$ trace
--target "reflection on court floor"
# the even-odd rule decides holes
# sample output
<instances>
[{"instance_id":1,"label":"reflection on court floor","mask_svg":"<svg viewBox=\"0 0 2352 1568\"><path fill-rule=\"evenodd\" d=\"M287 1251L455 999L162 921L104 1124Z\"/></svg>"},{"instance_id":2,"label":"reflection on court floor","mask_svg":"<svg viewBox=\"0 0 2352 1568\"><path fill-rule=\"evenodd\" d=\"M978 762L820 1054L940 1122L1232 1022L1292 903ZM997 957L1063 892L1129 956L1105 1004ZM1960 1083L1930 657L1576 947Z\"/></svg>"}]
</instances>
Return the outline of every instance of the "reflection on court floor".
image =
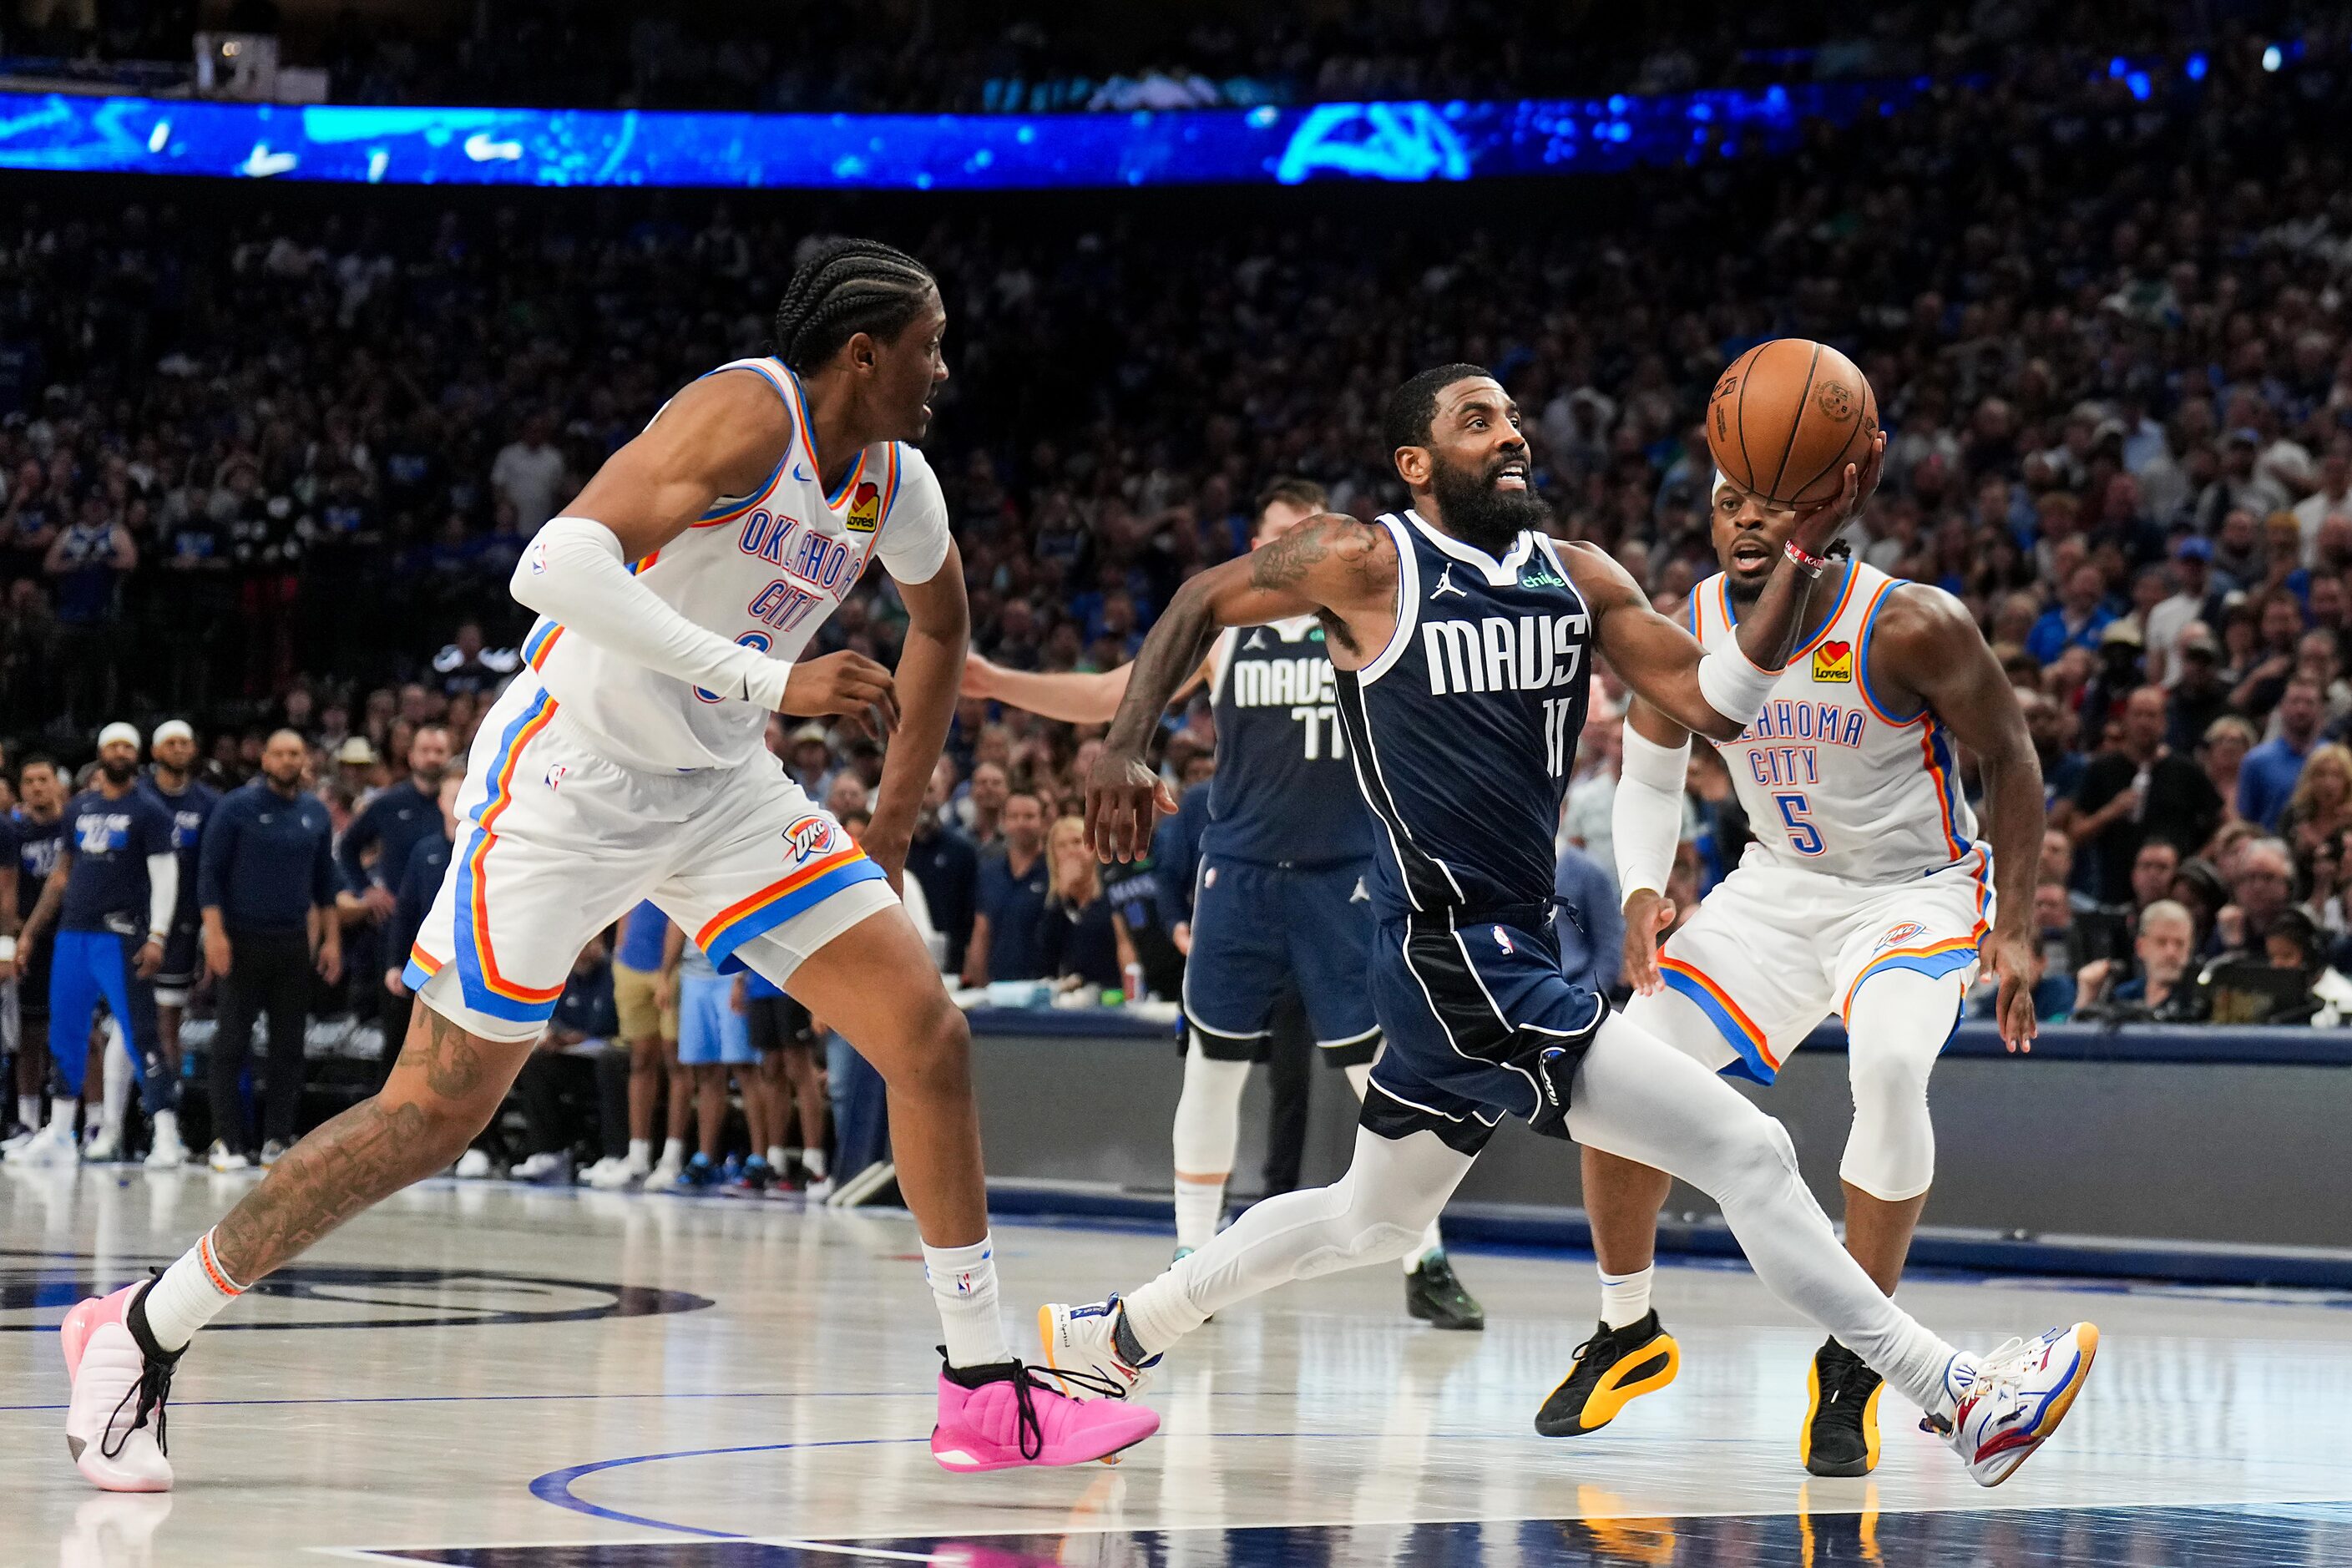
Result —
<instances>
[{"instance_id":1,"label":"reflection on court floor","mask_svg":"<svg viewBox=\"0 0 2352 1568\"><path fill-rule=\"evenodd\" d=\"M165 1499L101 1498L83 1487L60 1438L65 1383L50 1331L79 1294L172 1258L245 1182L202 1173L0 1172L0 1473L9 1477L0 1563L191 1564L351 1560L584 1568L855 1563L1211 1565L1901 1564L2318 1563L2352 1560L2352 1313L2342 1297L1937 1279L1906 1286L1906 1304L1964 1344L2087 1316L2105 1331L2099 1372L2059 1439L2001 1489L1979 1490L1889 1396L1883 1465L1867 1481L1812 1480L1795 1458L1812 1331L1736 1268L1664 1270L1658 1301L1685 1348L1683 1378L1591 1439L1545 1441L1529 1423L1595 1310L1589 1259L1472 1253L1457 1262L1491 1312L1485 1335L1439 1335L1403 1319L1392 1268L1334 1276L1226 1314L1185 1346L1153 1394L1165 1431L1115 1468L948 1477L928 1457L936 1325L904 1217L803 1212L795 1204L436 1184L403 1195L335 1237L198 1341L177 1380L170 1436L181 1489ZM998 1231L1011 1321L1041 1297L1132 1287L1166 1260L1165 1235L1009 1225Z\"/></svg>"}]
</instances>

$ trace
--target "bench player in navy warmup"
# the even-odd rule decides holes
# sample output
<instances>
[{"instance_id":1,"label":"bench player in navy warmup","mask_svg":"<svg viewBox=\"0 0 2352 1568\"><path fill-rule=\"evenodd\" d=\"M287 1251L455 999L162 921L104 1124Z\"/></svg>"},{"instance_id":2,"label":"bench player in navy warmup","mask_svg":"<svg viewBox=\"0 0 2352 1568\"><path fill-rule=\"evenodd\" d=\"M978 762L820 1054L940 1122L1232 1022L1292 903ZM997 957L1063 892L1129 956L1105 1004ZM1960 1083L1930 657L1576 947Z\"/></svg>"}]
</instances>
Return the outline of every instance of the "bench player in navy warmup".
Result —
<instances>
[{"instance_id":1,"label":"bench player in navy warmup","mask_svg":"<svg viewBox=\"0 0 2352 1568\"><path fill-rule=\"evenodd\" d=\"M196 894L198 852L205 827L221 797L218 792L192 774L197 748L192 727L185 721L173 720L157 726L150 739L151 768L139 785L170 813L173 821L173 844L179 863L178 902L165 943L162 966L154 980L162 1066L176 1080L181 1066L180 1026L189 994L198 979L200 914ZM146 1163L152 1168L173 1168L184 1162L185 1154L174 1121L167 1139L162 1127L156 1131Z\"/></svg>"},{"instance_id":2,"label":"bench player in navy warmup","mask_svg":"<svg viewBox=\"0 0 2352 1568\"><path fill-rule=\"evenodd\" d=\"M1268 1060L1273 1014L1286 985L1296 980L1321 1058L1343 1072L1360 1102L1380 1047L1380 1027L1363 982L1375 933L1370 893L1373 824L1358 797L1322 625L1303 616L1265 626L1226 629L1178 700L1202 684L1211 691L1219 752L1202 841L1183 998L1189 1039L1172 1137L1178 1258L1203 1246L1218 1230L1238 1142L1241 1100L1251 1064ZM1115 715L1133 665L1097 674L1043 674L1007 669L969 654L962 690L1067 722L1104 723ZM1483 1330L1484 1310L1454 1278L1434 1217L1406 1259L1407 1311L1443 1329ZM1262 549L1325 508L1321 486L1286 478L1262 491L1253 547Z\"/></svg>"},{"instance_id":3,"label":"bench player in navy warmup","mask_svg":"<svg viewBox=\"0 0 2352 1568\"><path fill-rule=\"evenodd\" d=\"M1824 1326L1927 1412L1982 1485L2002 1481L2057 1426L2088 1373L2097 1330L2076 1323L1980 1356L1958 1352L1895 1307L1844 1250L1801 1179L1787 1132L1698 1063L1642 1032L1562 974L1551 927L1552 836L1585 713L1591 657L1602 654L1640 699L1689 730L1727 742L1746 730L1769 695L1802 619L1821 552L1875 483L1878 457L1847 469L1842 496L1800 512L1780 562L1727 645L1706 652L1600 549L1548 537L1516 405L1482 369L1459 363L1420 374L1390 395L1383 423L1413 508L1368 525L1328 514L1186 584L1148 638L1087 789L1088 824L1105 858L1139 853L1168 794L1144 755L1160 711L1223 626L1316 615L1330 637L1342 722L1381 839L1373 893L1381 927L1369 981L1387 1046L1373 1071L1349 1172L1334 1186L1274 1197L1126 1299L1042 1310L1050 1360L1139 1390L1157 1359L1209 1316L1277 1284L1401 1254L1460 1182L1503 1115L1676 1174L1715 1197L1762 1282Z\"/></svg>"},{"instance_id":4,"label":"bench player in navy warmup","mask_svg":"<svg viewBox=\"0 0 2352 1568\"><path fill-rule=\"evenodd\" d=\"M174 1084L145 1065L158 1057L154 984L177 903L178 868L171 813L137 784L139 734L129 723L112 723L100 732L98 777L68 805L57 866L26 926L28 942L55 923L49 999L49 1046L58 1091L47 1126L15 1158L27 1164L73 1163L80 1157L72 1121L84 1087L89 1035L100 999L126 1031L130 1057L150 1118L176 1142Z\"/></svg>"}]
</instances>

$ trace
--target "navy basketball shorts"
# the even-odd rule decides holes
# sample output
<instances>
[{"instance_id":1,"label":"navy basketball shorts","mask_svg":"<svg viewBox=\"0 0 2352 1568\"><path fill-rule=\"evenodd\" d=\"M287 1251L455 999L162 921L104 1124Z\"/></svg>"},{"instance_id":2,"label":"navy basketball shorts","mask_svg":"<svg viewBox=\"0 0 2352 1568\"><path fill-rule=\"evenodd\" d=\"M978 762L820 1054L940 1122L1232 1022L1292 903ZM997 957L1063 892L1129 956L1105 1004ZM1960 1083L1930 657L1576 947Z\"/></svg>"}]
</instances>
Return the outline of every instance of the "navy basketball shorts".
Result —
<instances>
[{"instance_id":1,"label":"navy basketball shorts","mask_svg":"<svg viewBox=\"0 0 2352 1568\"><path fill-rule=\"evenodd\" d=\"M1370 992L1386 1045L1372 1069L1360 1124L1383 1137L1399 1138L1427 1130L1461 1153L1476 1154L1506 1113L1527 1120L1538 1131L1564 1138L1570 1084L1608 1010L1604 998L1564 977L1551 922L1549 904L1476 911L1438 910L1381 923L1370 973Z\"/></svg>"},{"instance_id":2,"label":"navy basketball shorts","mask_svg":"<svg viewBox=\"0 0 2352 1568\"><path fill-rule=\"evenodd\" d=\"M1183 984L1183 1013L1211 1060L1259 1061L1266 1057L1275 1005L1293 981L1326 1065L1343 1067L1371 1061L1379 1049L1381 1026L1363 983L1376 928L1365 880L1369 867L1359 860L1316 866L1281 866L1204 857L1196 879L1191 947Z\"/></svg>"},{"instance_id":3,"label":"navy basketball shorts","mask_svg":"<svg viewBox=\"0 0 2352 1568\"><path fill-rule=\"evenodd\" d=\"M194 986L198 966L200 925L194 921L173 925L166 937L161 967L152 980L159 1004L180 1006L185 1003L187 993Z\"/></svg>"}]
</instances>

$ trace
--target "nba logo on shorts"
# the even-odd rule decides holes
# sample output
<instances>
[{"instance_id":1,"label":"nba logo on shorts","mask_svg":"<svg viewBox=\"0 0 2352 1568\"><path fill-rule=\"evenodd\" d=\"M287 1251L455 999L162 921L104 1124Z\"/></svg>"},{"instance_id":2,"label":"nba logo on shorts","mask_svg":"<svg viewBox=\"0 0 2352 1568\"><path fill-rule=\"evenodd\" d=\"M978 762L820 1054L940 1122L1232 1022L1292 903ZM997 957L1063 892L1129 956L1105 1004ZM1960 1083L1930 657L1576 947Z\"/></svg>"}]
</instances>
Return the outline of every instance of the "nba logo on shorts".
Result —
<instances>
[{"instance_id":1,"label":"nba logo on shorts","mask_svg":"<svg viewBox=\"0 0 2352 1568\"><path fill-rule=\"evenodd\" d=\"M552 765L548 769L544 776L544 784L551 790L555 790L568 775L568 765L558 763Z\"/></svg>"},{"instance_id":2,"label":"nba logo on shorts","mask_svg":"<svg viewBox=\"0 0 2352 1568\"><path fill-rule=\"evenodd\" d=\"M1926 927L1918 922L1905 922L1890 929L1879 940L1874 951L1882 951L1902 943L1913 941L1924 934Z\"/></svg>"},{"instance_id":3,"label":"nba logo on shorts","mask_svg":"<svg viewBox=\"0 0 2352 1568\"><path fill-rule=\"evenodd\" d=\"M808 816L795 820L782 832L792 855L798 859L813 858L827 850L833 843L833 824L822 816Z\"/></svg>"},{"instance_id":4,"label":"nba logo on shorts","mask_svg":"<svg viewBox=\"0 0 2352 1568\"><path fill-rule=\"evenodd\" d=\"M1506 954L1515 953L1515 948L1504 928L1498 924L1492 927L1492 933L1501 952Z\"/></svg>"}]
</instances>

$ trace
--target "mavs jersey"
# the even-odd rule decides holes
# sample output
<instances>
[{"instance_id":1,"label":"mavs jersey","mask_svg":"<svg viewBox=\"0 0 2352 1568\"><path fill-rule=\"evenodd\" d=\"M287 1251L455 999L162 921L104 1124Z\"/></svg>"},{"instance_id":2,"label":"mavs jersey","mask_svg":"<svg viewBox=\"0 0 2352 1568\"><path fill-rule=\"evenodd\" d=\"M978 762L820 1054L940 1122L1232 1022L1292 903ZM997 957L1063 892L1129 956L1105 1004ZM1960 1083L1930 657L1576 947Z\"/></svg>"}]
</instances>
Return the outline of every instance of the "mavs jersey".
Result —
<instances>
[{"instance_id":1,"label":"mavs jersey","mask_svg":"<svg viewBox=\"0 0 2352 1568\"><path fill-rule=\"evenodd\" d=\"M782 661L793 662L877 555L898 582L924 583L939 573L950 540L939 483L920 453L902 443L878 443L860 452L835 490L824 484L808 406L799 378L778 359L740 359L719 369L759 375L787 408L793 426L786 447L767 480L748 495L721 499L683 535L629 567L651 591L690 621ZM655 772L740 765L761 751L767 711L656 672L542 616L523 646L524 656L552 704L614 763ZM534 547L523 569L541 569Z\"/></svg>"},{"instance_id":2,"label":"mavs jersey","mask_svg":"<svg viewBox=\"0 0 2352 1568\"><path fill-rule=\"evenodd\" d=\"M1338 717L1337 681L1321 626L1310 616L1224 632L1212 655L1212 699L1220 762L1211 782L1210 821L1201 840L1203 855L1278 865L1312 865L1363 859L1372 853L1371 824L1359 799L1347 740Z\"/></svg>"},{"instance_id":3,"label":"mavs jersey","mask_svg":"<svg viewBox=\"0 0 2352 1568\"><path fill-rule=\"evenodd\" d=\"M1762 854L1778 865L1798 867L1859 882L1901 882L1956 863L1975 850L1976 820L1960 790L1954 742L1932 711L1898 712L1871 682L1871 636L1880 613L1899 583L1873 567L1856 561L1845 566L1842 582L1826 576L1815 593L1835 592L1834 606L1815 635L1794 652L1758 719L1735 741L1717 743ZM1693 632L1710 651L1733 644L1737 618L1721 574L1699 584L1692 595Z\"/></svg>"},{"instance_id":4,"label":"mavs jersey","mask_svg":"<svg viewBox=\"0 0 2352 1568\"><path fill-rule=\"evenodd\" d=\"M1336 676L1341 718L1362 792L1375 816L1374 903L1382 920L1402 919L1416 911L1549 906L1554 882L1553 837L1587 707L1591 616L1549 537L1525 531L1499 561L1408 512L1380 519L1395 542L1400 571L1396 627L1389 642L1365 668Z\"/></svg>"}]
</instances>

